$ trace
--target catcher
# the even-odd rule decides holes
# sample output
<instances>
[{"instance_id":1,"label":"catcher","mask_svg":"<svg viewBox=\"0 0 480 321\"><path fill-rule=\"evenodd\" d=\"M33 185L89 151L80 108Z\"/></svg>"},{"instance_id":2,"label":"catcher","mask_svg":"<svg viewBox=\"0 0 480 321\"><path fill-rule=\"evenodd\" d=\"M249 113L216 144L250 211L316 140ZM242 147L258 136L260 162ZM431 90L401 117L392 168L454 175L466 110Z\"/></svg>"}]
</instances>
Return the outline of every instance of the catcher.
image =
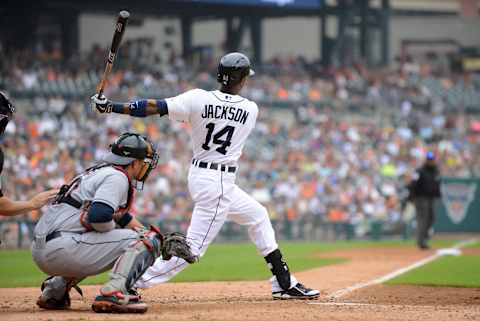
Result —
<instances>
[{"instance_id":1,"label":"catcher","mask_svg":"<svg viewBox=\"0 0 480 321\"><path fill-rule=\"evenodd\" d=\"M172 233L163 236L154 225L147 229L128 212L133 202L135 189L141 189L149 174L157 166L158 154L146 137L131 133L123 133L112 145L102 164L90 168L62 187L52 205L48 207L35 228L35 238L32 248L33 259L41 270L50 276L41 285L42 292L36 303L39 307L45 309L68 309L70 305L69 292L73 286L82 294L77 285L84 278L101 273L113 267L109 280L100 290L92 305L94 312L140 313L147 312L147 306L133 288L134 284L146 270L159 256L168 261L172 256L180 256L190 263L195 262L196 257L192 255L184 234Z\"/></svg>"}]
</instances>

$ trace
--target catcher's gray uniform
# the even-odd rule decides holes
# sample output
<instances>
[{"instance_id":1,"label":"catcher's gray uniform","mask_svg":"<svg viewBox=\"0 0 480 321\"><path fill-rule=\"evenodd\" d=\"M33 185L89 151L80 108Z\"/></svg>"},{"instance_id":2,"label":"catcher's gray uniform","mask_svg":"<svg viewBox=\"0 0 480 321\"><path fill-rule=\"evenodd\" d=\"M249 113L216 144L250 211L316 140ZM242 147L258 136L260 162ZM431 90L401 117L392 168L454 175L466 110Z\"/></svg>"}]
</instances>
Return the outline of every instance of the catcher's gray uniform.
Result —
<instances>
[{"instance_id":1,"label":"catcher's gray uniform","mask_svg":"<svg viewBox=\"0 0 480 321\"><path fill-rule=\"evenodd\" d=\"M177 233L162 234L157 227L152 226L147 230L128 213L134 197L134 189L131 178L143 184L151 171L156 167L158 155L147 138L133 133L123 133L111 146L111 151L104 159L106 163L88 169L62 188L55 201L46 211L35 228L35 238L32 248L32 256L40 269L51 276L42 283L42 293L37 302L38 307L46 309L68 309L70 305L69 290L85 277L98 274L113 267L108 282L102 287L91 308L96 312L130 312L141 313L146 312L147 306L133 289L133 285L149 266L160 256L167 260L174 255L184 258L188 262L192 263L197 259L191 252L184 235ZM116 229L116 227L131 227L136 229Z\"/></svg>"},{"instance_id":2,"label":"catcher's gray uniform","mask_svg":"<svg viewBox=\"0 0 480 321\"><path fill-rule=\"evenodd\" d=\"M66 203L60 203L48 207L35 228L35 240L32 246L32 253L34 260L42 271L50 275L59 275L79 279L100 273L111 268L117 258L121 256L131 242L138 239L138 233L130 229L115 229L105 232L98 232L85 221L86 209L78 209ZM114 209L116 213L126 212L128 208L128 197L130 185L128 177L122 171L111 166L107 166L102 168L85 173L78 187L71 192L71 197L84 205L96 201L105 203ZM110 222L101 224L114 224Z\"/></svg>"}]
</instances>

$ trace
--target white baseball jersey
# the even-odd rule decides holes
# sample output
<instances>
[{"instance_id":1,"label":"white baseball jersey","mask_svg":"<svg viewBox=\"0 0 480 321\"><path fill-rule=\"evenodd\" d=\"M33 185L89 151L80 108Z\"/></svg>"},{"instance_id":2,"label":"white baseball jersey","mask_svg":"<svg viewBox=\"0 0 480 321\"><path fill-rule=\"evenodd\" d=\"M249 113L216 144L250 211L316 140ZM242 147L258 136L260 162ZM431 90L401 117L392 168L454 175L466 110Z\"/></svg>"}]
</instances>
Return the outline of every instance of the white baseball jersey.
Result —
<instances>
[{"instance_id":1,"label":"white baseball jersey","mask_svg":"<svg viewBox=\"0 0 480 321\"><path fill-rule=\"evenodd\" d=\"M167 99L169 119L190 123L192 127L191 137L193 150L193 158L206 162L212 162L235 166L242 152L246 139L254 127L258 113L258 108L256 103L237 95L232 95L217 91L207 91L200 89L193 89L177 96Z\"/></svg>"}]
</instances>

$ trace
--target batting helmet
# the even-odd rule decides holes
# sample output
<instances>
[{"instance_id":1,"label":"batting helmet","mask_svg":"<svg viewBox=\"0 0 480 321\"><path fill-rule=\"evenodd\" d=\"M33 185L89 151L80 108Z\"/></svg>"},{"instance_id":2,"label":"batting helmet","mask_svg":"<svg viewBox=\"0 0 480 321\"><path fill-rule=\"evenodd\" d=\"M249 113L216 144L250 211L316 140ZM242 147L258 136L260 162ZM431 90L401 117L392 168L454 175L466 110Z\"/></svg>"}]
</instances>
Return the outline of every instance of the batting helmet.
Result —
<instances>
[{"instance_id":1,"label":"batting helmet","mask_svg":"<svg viewBox=\"0 0 480 321\"><path fill-rule=\"evenodd\" d=\"M6 95L1 92L0 93L0 137L4 132L6 127L14 112L15 112L15 108L11 102L10 102L6 96Z\"/></svg>"},{"instance_id":2,"label":"batting helmet","mask_svg":"<svg viewBox=\"0 0 480 321\"><path fill-rule=\"evenodd\" d=\"M240 82L244 77L249 76L253 76L255 73L251 67L250 61L247 56L241 53L237 52L229 53L222 57L218 66L217 75L217 81L225 86L234 85Z\"/></svg>"},{"instance_id":3,"label":"batting helmet","mask_svg":"<svg viewBox=\"0 0 480 321\"><path fill-rule=\"evenodd\" d=\"M133 133L125 133L120 135L114 143L110 145L110 151L104 158L105 162L116 165L127 165L137 159L144 161L145 165L141 172L137 175L136 179L141 182L145 181L152 170L157 166L158 160L158 155L152 143L148 139L147 137Z\"/></svg>"}]
</instances>

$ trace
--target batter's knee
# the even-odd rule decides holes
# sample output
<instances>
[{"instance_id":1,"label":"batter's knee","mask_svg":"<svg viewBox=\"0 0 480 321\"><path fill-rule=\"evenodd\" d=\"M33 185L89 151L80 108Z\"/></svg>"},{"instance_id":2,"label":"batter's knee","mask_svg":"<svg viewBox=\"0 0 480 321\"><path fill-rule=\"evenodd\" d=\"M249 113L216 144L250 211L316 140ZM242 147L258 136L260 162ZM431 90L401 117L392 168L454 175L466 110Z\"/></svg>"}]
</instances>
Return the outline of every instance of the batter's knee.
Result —
<instances>
[{"instance_id":1,"label":"batter's knee","mask_svg":"<svg viewBox=\"0 0 480 321\"><path fill-rule=\"evenodd\" d=\"M249 234L250 238L255 244L259 252L264 256L278 248L278 245L275 238L275 233L266 208L260 204L258 212L259 213L255 220L255 222L249 226Z\"/></svg>"},{"instance_id":2,"label":"batter's knee","mask_svg":"<svg viewBox=\"0 0 480 321\"><path fill-rule=\"evenodd\" d=\"M254 225L258 226L258 228L266 230L272 230L273 233L273 229L272 225L267 208L265 206L261 205L259 212L260 213L256 221L256 224Z\"/></svg>"},{"instance_id":3,"label":"batter's knee","mask_svg":"<svg viewBox=\"0 0 480 321\"><path fill-rule=\"evenodd\" d=\"M269 217L267 208L265 206L261 205L260 208L261 206L261 212L262 216L269 218L267 217Z\"/></svg>"}]
</instances>

